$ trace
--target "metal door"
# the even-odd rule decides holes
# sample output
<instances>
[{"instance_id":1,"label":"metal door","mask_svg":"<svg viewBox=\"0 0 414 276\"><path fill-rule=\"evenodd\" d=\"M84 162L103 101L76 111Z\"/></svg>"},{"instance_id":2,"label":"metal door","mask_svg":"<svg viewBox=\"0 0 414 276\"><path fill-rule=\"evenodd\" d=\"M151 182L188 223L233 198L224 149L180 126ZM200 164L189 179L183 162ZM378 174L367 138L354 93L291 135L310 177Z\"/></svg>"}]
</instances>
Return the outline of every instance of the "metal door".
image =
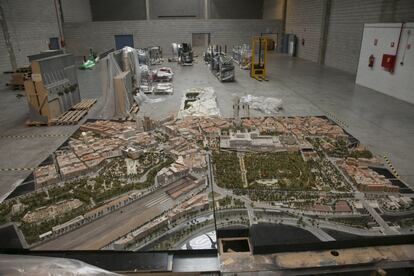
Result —
<instances>
[{"instance_id":1,"label":"metal door","mask_svg":"<svg viewBox=\"0 0 414 276\"><path fill-rule=\"evenodd\" d=\"M49 46L50 50L56 50L60 49L59 40L59 38L57 37L51 37L53 38L49 38Z\"/></svg>"},{"instance_id":2,"label":"metal door","mask_svg":"<svg viewBox=\"0 0 414 276\"><path fill-rule=\"evenodd\" d=\"M117 50L120 49L124 48L125 46L134 47L133 35L115 35L115 45Z\"/></svg>"},{"instance_id":3,"label":"metal door","mask_svg":"<svg viewBox=\"0 0 414 276\"><path fill-rule=\"evenodd\" d=\"M193 52L199 55L205 51L207 47L210 43L210 33L192 33L192 42Z\"/></svg>"}]
</instances>

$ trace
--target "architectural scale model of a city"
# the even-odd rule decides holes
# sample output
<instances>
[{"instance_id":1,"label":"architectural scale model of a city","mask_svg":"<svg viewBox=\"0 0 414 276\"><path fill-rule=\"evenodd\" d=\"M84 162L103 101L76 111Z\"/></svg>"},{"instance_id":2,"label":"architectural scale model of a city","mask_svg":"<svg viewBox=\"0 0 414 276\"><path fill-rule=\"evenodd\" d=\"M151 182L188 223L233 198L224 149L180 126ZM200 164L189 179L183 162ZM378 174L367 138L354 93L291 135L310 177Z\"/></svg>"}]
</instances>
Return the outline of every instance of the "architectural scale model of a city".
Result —
<instances>
[{"instance_id":1,"label":"architectural scale model of a city","mask_svg":"<svg viewBox=\"0 0 414 276\"><path fill-rule=\"evenodd\" d=\"M233 225L248 226L259 223L273 223L300 227L309 231L322 241L334 240L327 230L339 231L361 236L397 235L411 232L414 220L398 215L414 212L414 206L410 197L403 195L408 188L394 176L384 173L382 161L334 122L324 117L268 117L225 119L217 117L186 117L182 119L170 117L158 122L146 117L137 122L98 120L85 122L73 136L34 171L35 191L6 200L0 206L0 223L15 223L32 249L112 249L133 250L172 249L183 248L190 238L215 229L213 213L218 227Z\"/></svg>"}]
</instances>

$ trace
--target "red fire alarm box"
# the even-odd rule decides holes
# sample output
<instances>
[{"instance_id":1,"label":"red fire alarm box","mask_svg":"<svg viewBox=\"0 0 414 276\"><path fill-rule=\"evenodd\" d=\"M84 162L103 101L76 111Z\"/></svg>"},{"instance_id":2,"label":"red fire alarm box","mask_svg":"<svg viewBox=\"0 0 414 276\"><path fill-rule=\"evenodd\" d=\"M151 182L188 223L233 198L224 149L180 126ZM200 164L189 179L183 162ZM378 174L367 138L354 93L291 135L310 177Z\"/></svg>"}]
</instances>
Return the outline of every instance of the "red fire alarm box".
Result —
<instances>
[{"instance_id":1,"label":"red fire alarm box","mask_svg":"<svg viewBox=\"0 0 414 276\"><path fill-rule=\"evenodd\" d=\"M382 60L381 66L385 69L390 72L393 72L394 70L396 59L396 55L394 55L384 54Z\"/></svg>"}]
</instances>

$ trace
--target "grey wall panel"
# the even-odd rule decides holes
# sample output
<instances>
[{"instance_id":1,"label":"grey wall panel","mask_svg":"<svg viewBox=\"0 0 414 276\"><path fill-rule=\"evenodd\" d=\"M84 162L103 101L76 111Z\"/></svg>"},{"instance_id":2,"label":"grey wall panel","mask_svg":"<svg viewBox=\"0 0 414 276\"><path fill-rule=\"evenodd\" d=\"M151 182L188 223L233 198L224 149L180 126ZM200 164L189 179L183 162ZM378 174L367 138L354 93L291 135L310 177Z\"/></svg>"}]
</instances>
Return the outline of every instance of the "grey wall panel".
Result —
<instances>
[{"instance_id":1,"label":"grey wall panel","mask_svg":"<svg viewBox=\"0 0 414 276\"><path fill-rule=\"evenodd\" d=\"M15 54L18 67L25 66L30 64L26 56L37 53L48 49L49 37L58 37L59 33L55 11L54 0L1 0L0 4L3 8ZM9 60L8 53L4 43L0 42L0 72L11 70L11 66Z\"/></svg>"},{"instance_id":2,"label":"grey wall panel","mask_svg":"<svg viewBox=\"0 0 414 276\"><path fill-rule=\"evenodd\" d=\"M160 19L183 18L204 18L204 0L150 0L150 19Z\"/></svg>"},{"instance_id":3,"label":"grey wall panel","mask_svg":"<svg viewBox=\"0 0 414 276\"><path fill-rule=\"evenodd\" d=\"M316 62L318 61L319 55L323 8L323 0L288 0L286 15L286 32L296 34L298 38L297 56L304 59ZM304 38L304 45L300 42Z\"/></svg>"},{"instance_id":4,"label":"grey wall panel","mask_svg":"<svg viewBox=\"0 0 414 276\"><path fill-rule=\"evenodd\" d=\"M11 69L10 61L6 46L4 38L2 33L0 33L0 73L7 71Z\"/></svg>"},{"instance_id":5,"label":"grey wall panel","mask_svg":"<svg viewBox=\"0 0 414 276\"><path fill-rule=\"evenodd\" d=\"M410 22L414 21L414 0L366 0L362 1L356 0L332 0L332 5L330 22L328 36L325 64L329 66L355 74L357 69L361 44L362 40L363 28L363 23L392 22L399 22L403 21Z\"/></svg>"},{"instance_id":6,"label":"grey wall panel","mask_svg":"<svg viewBox=\"0 0 414 276\"><path fill-rule=\"evenodd\" d=\"M87 22L92 21L92 16L91 12L90 1L86 0L61 0L63 15L64 21L67 22Z\"/></svg>"},{"instance_id":7,"label":"grey wall panel","mask_svg":"<svg viewBox=\"0 0 414 276\"><path fill-rule=\"evenodd\" d=\"M263 32L280 32L282 23L281 21L271 20L216 20L178 19L176 20L125 21L115 22L66 23L64 25L64 30L67 42L67 46L70 52L77 56L82 56L87 54L89 47L99 52L107 50L115 47L114 34L133 34L135 47L146 47L156 45L162 46L164 55L171 55L171 42L192 42L192 33L211 33L211 44L226 44L230 47L244 43L250 43L252 35L259 35Z\"/></svg>"},{"instance_id":8,"label":"grey wall panel","mask_svg":"<svg viewBox=\"0 0 414 276\"><path fill-rule=\"evenodd\" d=\"M93 21L110 21L133 20L146 20L146 0L90 0L92 16Z\"/></svg>"},{"instance_id":9,"label":"grey wall panel","mask_svg":"<svg viewBox=\"0 0 414 276\"><path fill-rule=\"evenodd\" d=\"M264 0L263 5L263 19L268 19L283 20L283 16L284 4L285 0Z\"/></svg>"},{"instance_id":10,"label":"grey wall panel","mask_svg":"<svg viewBox=\"0 0 414 276\"><path fill-rule=\"evenodd\" d=\"M210 0L210 18L215 19L261 19L263 11L263 0Z\"/></svg>"}]
</instances>

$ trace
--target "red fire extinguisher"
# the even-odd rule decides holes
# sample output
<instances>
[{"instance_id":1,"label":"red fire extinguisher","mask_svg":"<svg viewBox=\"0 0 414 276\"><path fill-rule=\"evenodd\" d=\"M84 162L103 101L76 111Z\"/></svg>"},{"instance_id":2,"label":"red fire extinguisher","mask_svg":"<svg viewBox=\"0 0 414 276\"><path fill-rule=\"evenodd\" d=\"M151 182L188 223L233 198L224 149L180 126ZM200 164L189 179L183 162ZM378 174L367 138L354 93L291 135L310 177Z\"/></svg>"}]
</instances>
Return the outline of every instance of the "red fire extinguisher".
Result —
<instances>
[{"instance_id":1,"label":"red fire extinguisher","mask_svg":"<svg viewBox=\"0 0 414 276\"><path fill-rule=\"evenodd\" d=\"M373 68L375 60L375 58L373 54L371 54L369 58L369 62L368 66L371 68Z\"/></svg>"}]
</instances>

